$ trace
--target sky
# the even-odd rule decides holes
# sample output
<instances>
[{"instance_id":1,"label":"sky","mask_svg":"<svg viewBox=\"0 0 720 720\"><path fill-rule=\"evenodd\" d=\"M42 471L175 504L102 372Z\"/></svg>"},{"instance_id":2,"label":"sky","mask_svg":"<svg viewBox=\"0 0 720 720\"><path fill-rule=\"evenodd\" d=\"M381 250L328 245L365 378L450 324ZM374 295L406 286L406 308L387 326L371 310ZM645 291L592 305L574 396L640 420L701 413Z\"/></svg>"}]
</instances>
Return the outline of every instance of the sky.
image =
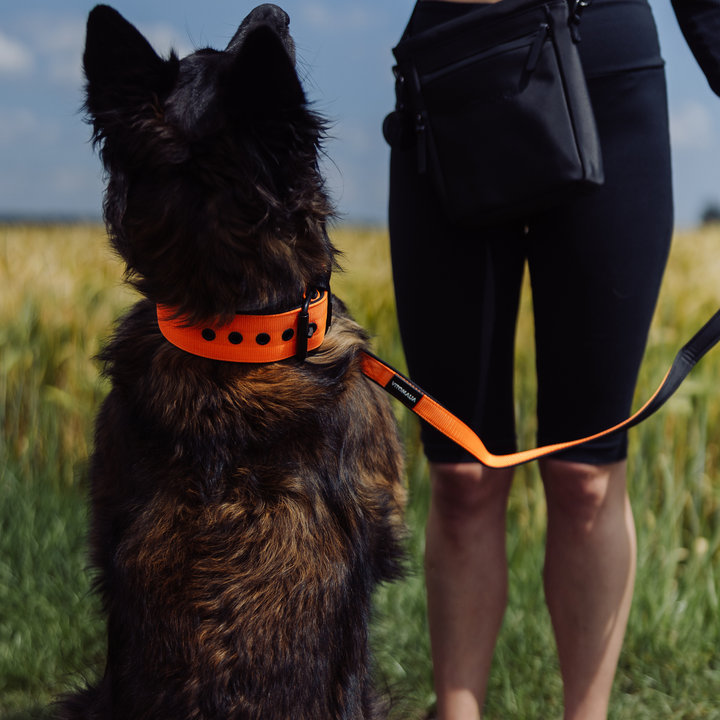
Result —
<instances>
[{"instance_id":1,"label":"sky","mask_svg":"<svg viewBox=\"0 0 720 720\"><path fill-rule=\"evenodd\" d=\"M100 216L103 183L100 163L89 142L89 128L83 121L81 60L87 14L95 3L78 0L4 0L0 5L0 216ZM344 220L383 224L386 219L389 151L381 135L382 119L394 106L391 47L397 43L415 0L278 0L291 17L291 29L298 49L299 69L308 94L318 110L332 120L331 137L326 146L329 159L324 166L329 186ZM683 227L694 226L709 203L720 203L720 99L712 93L680 33L669 0L650 0L658 27L667 72L673 154L676 225ZM181 56L198 47L224 48L245 15L258 3L224 0L117 0L110 3L145 34L159 53L166 54L172 45Z\"/></svg>"}]
</instances>

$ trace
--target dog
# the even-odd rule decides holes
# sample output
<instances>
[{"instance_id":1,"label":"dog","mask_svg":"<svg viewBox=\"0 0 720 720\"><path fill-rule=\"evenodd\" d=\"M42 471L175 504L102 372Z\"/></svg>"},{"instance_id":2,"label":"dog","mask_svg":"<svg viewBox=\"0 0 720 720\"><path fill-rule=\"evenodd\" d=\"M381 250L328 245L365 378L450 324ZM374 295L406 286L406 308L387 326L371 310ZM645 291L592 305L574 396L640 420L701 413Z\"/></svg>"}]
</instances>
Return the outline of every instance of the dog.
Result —
<instances>
[{"instance_id":1,"label":"dog","mask_svg":"<svg viewBox=\"0 0 720 720\"><path fill-rule=\"evenodd\" d=\"M297 73L288 16L276 5L264 4L247 15L225 50L199 49L183 59L159 57L140 32L112 8L100 4L89 14L84 57L87 115L107 176L104 212L110 243L126 264L126 279L143 297L122 319L99 357L112 386L98 413L89 472L91 562L107 619L107 660L101 679L60 699L57 714L62 720L352 719L381 717L384 705L372 688L368 636L371 593L378 582L398 578L402 564L403 457L394 417L383 390L361 374L359 357L369 340L336 297L330 321L328 281L337 256L326 230L333 214L317 163L326 124L309 106ZM185 335L210 347L263 349L275 329L248 336L253 326L279 318L298 318L282 335L294 352L281 360L237 360L199 354L183 345Z\"/></svg>"}]
</instances>

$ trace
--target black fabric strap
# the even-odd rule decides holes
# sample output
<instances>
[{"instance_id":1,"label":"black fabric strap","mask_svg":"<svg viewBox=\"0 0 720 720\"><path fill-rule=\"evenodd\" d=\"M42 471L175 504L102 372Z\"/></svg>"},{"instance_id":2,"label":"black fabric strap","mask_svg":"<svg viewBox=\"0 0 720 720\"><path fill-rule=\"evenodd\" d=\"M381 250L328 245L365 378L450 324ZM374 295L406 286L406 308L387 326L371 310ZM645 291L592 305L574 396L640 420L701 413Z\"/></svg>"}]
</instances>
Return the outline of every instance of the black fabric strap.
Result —
<instances>
[{"instance_id":1,"label":"black fabric strap","mask_svg":"<svg viewBox=\"0 0 720 720\"><path fill-rule=\"evenodd\" d=\"M678 353L667 375L663 384L651 402L624 427L633 427L646 419L657 411L675 393L689 373L701 358L720 341L720 311L718 311L691 339Z\"/></svg>"}]
</instances>

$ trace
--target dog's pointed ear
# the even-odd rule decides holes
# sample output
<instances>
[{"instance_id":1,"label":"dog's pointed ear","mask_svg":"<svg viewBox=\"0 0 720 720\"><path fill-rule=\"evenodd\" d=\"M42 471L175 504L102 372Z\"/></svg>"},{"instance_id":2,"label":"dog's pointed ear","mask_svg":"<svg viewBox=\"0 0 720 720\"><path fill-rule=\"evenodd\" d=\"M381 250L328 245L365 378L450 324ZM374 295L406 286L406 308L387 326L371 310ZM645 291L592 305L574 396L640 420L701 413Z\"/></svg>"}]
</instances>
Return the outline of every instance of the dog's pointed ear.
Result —
<instances>
[{"instance_id":1,"label":"dog's pointed ear","mask_svg":"<svg viewBox=\"0 0 720 720\"><path fill-rule=\"evenodd\" d=\"M89 13L83 64L86 79L87 107L93 116L108 110L146 102L154 96L160 97L170 92L175 82L179 66L177 58L173 54L167 61L160 58L143 35L114 9L106 5L98 5Z\"/></svg>"},{"instance_id":2,"label":"dog's pointed ear","mask_svg":"<svg viewBox=\"0 0 720 720\"><path fill-rule=\"evenodd\" d=\"M232 63L222 79L223 93L226 102L230 109L241 112L248 108L253 113L263 109L272 110L303 105L306 101L305 95L296 71L294 61L290 56L279 36L268 26L262 25L254 29L250 30L237 51Z\"/></svg>"}]
</instances>

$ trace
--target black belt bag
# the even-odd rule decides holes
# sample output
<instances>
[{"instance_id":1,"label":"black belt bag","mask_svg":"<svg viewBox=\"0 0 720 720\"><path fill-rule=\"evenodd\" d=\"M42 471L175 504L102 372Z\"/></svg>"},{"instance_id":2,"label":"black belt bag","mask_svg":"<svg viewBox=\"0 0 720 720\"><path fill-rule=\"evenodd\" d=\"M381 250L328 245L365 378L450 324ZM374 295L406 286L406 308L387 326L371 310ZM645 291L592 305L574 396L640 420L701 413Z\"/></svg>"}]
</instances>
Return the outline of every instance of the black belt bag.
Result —
<instances>
[{"instance_id":1,"label":"black belt bag","mask_svg":"<svg viewBox=\"0 0 720 720\"><path fill-rule=\"evenodd\" d=\"M475 227L518 218L559 204L604 183L598 134L576 44L579 15L586 2L579 0L571 13L566 0L503 0L493 4L479 4L477 10L402 41L394 48L397 104L395 112L386 117L383 128L387 143L398 149L415 144L419 173L431 172L440 198L450 219L464 226Z\"/></svg>"}]
</instances>

